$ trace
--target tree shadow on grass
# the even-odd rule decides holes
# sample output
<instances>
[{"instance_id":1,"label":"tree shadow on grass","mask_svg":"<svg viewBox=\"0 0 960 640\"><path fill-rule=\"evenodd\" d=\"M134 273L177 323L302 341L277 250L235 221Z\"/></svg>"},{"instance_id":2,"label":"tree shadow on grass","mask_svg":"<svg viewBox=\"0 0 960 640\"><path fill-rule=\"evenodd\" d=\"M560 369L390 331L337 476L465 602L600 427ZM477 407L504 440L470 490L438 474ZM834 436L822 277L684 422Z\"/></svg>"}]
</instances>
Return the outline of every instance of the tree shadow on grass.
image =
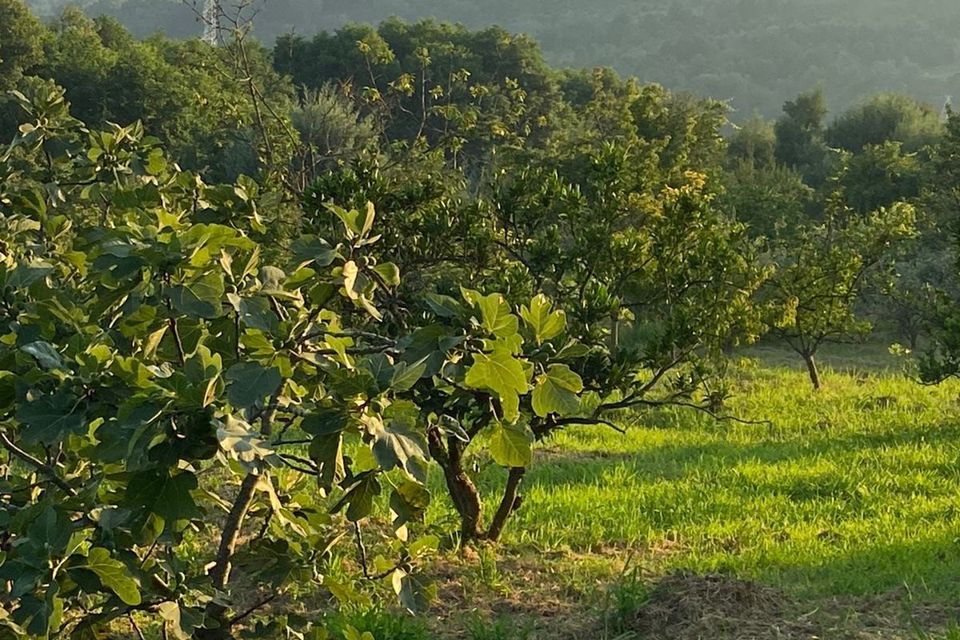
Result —
<instances>
[{"instance_id":1,"label":"tree shadow on grass","mask_svg":"<svg viewBox=\"0 0 960 640\"><path fill-rule=\"evenodd\" d=\"M634 452L607 452L602 449L574 451L567 451L546 445L535 448L535 464L527 475L526 486L558 487L568 484L598 484L615 468L625 468L647 481L680 480L692 474L729 470L743 463L779 464L804 458L829 460L831 456L848 457L871 451L887 451L909 445L921 445L935 447L940 444L956 446L960 441L960 423L915 428L908 431L892 429L886 432L849 434L841 437L824 436L802 441L797 440L781 441L770 440L751 443L715 441L701 443L659 444ZM930 465L923 471L938 472L957 480L960 491L960 465L949 462Z\"/></svg>"},{"instance_id":2,"label":"tree shadow on grass","mask_svg":"<svg viewBox=\"0 0 960 640\"><path fill-rule=\"evenodd\" d=\"M921 599L940 598L949 593L960 593L960 511L953 506L950 495L960 496L960 474L955 455L930 459L908 458L887 470L884 456L901 447L955 448L960 440L960 423L877 433L850 434L838 438L822 437L810 441L706 442L699 444L661 444L632 453L593 451L566 452L552 448L540 453L523 484L527 498L511 527L533 541L540 535L580 550L600 544L635 546L642 536L646 541L689 535L698 562L751 575L796 590L830 596L878 594L904 587ZM789 553L793 530L818 526L821 520L827 523L815 547L823 553ZM916 525L916 535L902 541L914 500L930 499L929 510ZM484 494L493 496L502 484L499 471L480 475ZM899 534L896 542L883 537L890 526ZM746 522L760 522L761 531L748 531ZM867 461L869 468L853 469L854 460ZM764 542L764 551L756 551L758 541ZM858 526L865 532L850 534Z\"/></svg>"},{"instance_id":3,"label":"tree shadow on grass","mask_svg":"<svg viewBox=\"0 0 960 640\"><path fill-rule=\"evenodd\" d=\"M852 597L874 596L893 592L902 593L906 602L941 602L960 605L955 596L960 592L960 547L955 532L926 533L918 526L917 538L906 542L884 543L880 541L853 549L840 550L815 560L781 560L770 563L758 577L763 579L789 585L801 593L812 595L840 595Z\"/></svg>"}]
</instances>

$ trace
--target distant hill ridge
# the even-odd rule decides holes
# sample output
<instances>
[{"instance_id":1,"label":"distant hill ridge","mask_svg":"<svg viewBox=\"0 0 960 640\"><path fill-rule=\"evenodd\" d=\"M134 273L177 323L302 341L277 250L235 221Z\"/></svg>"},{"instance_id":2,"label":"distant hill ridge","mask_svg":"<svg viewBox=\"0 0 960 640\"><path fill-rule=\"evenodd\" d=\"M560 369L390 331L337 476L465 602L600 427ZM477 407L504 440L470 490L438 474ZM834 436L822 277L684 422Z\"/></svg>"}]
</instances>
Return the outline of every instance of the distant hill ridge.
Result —
<instances>
[{"instance_id":1,"label":"distant hill ridge","mask_svg":"<svg viewBox=\"0 0 960 640\"><path fill-rule=\"evenodd\" d=\"M309 37L318 31L334 29L350 21L376 22L392 14L410 21L430 17L477 27L497 23L513 31L526 32L540 41L548 60L555 66L612 66L622 73L665 84L669 88L729 100L735 111L734 119L742 119L755 111L767 116L777 115L784 100L818 83L824 87L834 113L877 91L904 93L938 106L950 95L960 95L960 4L954 0L678 0L595 0L589 3L568 0L292 0L258 0L263 3L255 33L266 43L289 31ZM88 0L80 3L91 15L106 14L120 19L135 35L144 36L159 30L177 38L199 35L200 29L192 9L177 0ZM40 15L53 16L68 0L28 0Z\"/></svg>"}]
</instances>

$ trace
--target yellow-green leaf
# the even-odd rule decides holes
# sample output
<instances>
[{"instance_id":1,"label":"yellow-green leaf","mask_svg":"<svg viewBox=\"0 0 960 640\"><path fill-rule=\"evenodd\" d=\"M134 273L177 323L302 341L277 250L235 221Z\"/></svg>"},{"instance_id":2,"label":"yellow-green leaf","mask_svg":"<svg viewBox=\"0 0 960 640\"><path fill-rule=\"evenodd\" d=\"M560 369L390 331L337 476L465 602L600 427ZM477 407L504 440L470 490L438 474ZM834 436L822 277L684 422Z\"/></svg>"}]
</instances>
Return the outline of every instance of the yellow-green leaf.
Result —
<instances>
[{"instance_id":1,"label":"yellow-green leaf","mask_svg":"<svg viewBox=\"0 0 960 640\"><path fill-rule=\"evenodd\" d=\"M496 463L505 467L525 467L530 465L532 458L531 438L529 432L524 428L497 423L493 428L489 445L491 455Z\"/></svg>"},{"instance_id":2,"label":"yellow-green leaf","mask_svg":"<svg viewBox=\"0 0 960 640\"><path fill-rule=\"evenodd\" d=\"M538 416L544 417L552 413L563 415L569 415L577 412L581 404L578 395L583 389L582 379L566 365L555 364L550 366L546 372L538 377L532 396L532 406Z\"/></svg>"},{"instance_id":3,"label":"yellow-green leaf","mask_svg":"<svg viewBox=\"0 0 960 640\"><path fill-rule=\"evenodd\" d=\"M465 384L469 387L477 389L486 389L495 393L500 398L505 420L513 423L519 416L519 395L528 392L528 378L523 362L504 350L498 350L490 354L475 354L474 363L468 371L465 378Z\"/></svg>"},{"instance_id":4,"label":"yellow-green leaf","mask_svg":"<svg viewBox=\"0 0 960 640\"><path fill-rule=\"evenodd\" d=\"M512 314L510 306L502 294L496 293L484 296L474 291L463 289L463 295L468 302L479 309L481 313L481 324L485 330L496 336L505 338L515 335L519 328L519 319Z\"/></svg>"},{"instance_id":5,"label":"yellow-green leaf","mask_svg":"<svg viewBox=\"0 0 960 640\"><path fill-rule=\"evenodd\" d=\"M357 264L353 261L348 261L344 264L342 269L344 281L344 288L349 298L353 300L357 300L359 295L355 288L359 272Z\"/></svg>"},{"instance_id":6,"label":"yellow-green leaf","mask_svg":"<svg viewBox=\"0 0 960 640\"><path fill-rule=\"evenodd\" d=\"M551 340L561 334L566 326L566 317L562 310L552 311L552 304L544 295L540 294L532 299L529 307L522 307L520 313L525 322L534 333L538 344Z\"/></svg>"}]
</instances>

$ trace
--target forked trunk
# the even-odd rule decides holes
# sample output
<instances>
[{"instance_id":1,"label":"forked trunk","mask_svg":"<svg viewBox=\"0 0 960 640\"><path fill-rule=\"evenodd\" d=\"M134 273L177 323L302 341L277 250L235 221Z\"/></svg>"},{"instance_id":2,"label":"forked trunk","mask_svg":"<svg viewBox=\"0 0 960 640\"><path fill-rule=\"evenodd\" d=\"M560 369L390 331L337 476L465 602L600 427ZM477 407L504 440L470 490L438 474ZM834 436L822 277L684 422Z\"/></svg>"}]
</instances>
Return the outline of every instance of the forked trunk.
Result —
<instances>
[{"instance_id":1,"label":"forked trunk","mask_svg":"<svg viewBox=\"0 0 960 640\"><path fill-rule=\"evenodd\" d=\"M461 542L465 545L481 540L498 541L512 513L518 509L520 504L519 488L526 471L526 468L511 468L499 506L487 531L482 529L482 503L477 488L463 467L463 457L467 444L453 438L448 438L445 445L438 431L429 434L430 453L443 470L446 485L453 504L461 520Z\"/></svg>"}]
</instances>

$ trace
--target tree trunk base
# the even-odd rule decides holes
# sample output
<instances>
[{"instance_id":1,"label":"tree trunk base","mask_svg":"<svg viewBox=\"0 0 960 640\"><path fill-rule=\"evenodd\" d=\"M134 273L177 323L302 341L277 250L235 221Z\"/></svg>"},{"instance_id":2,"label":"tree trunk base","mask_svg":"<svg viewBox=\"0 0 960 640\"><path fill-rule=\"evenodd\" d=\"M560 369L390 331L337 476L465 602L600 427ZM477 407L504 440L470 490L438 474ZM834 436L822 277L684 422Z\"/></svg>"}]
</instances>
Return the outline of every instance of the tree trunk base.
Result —
<instances>
[{"instance_id":1,"label":"tree trunk base","mask_svg":"<svg viewBox=\"0 0 960 640\"><path fill-rule=\"evenodd\" d=\"M819 391L821 388L821 383L819 371L815 359L814 354L804 354L803 357L808 370L808 375L815 390Z\"/></svg>"}]
</instances>

